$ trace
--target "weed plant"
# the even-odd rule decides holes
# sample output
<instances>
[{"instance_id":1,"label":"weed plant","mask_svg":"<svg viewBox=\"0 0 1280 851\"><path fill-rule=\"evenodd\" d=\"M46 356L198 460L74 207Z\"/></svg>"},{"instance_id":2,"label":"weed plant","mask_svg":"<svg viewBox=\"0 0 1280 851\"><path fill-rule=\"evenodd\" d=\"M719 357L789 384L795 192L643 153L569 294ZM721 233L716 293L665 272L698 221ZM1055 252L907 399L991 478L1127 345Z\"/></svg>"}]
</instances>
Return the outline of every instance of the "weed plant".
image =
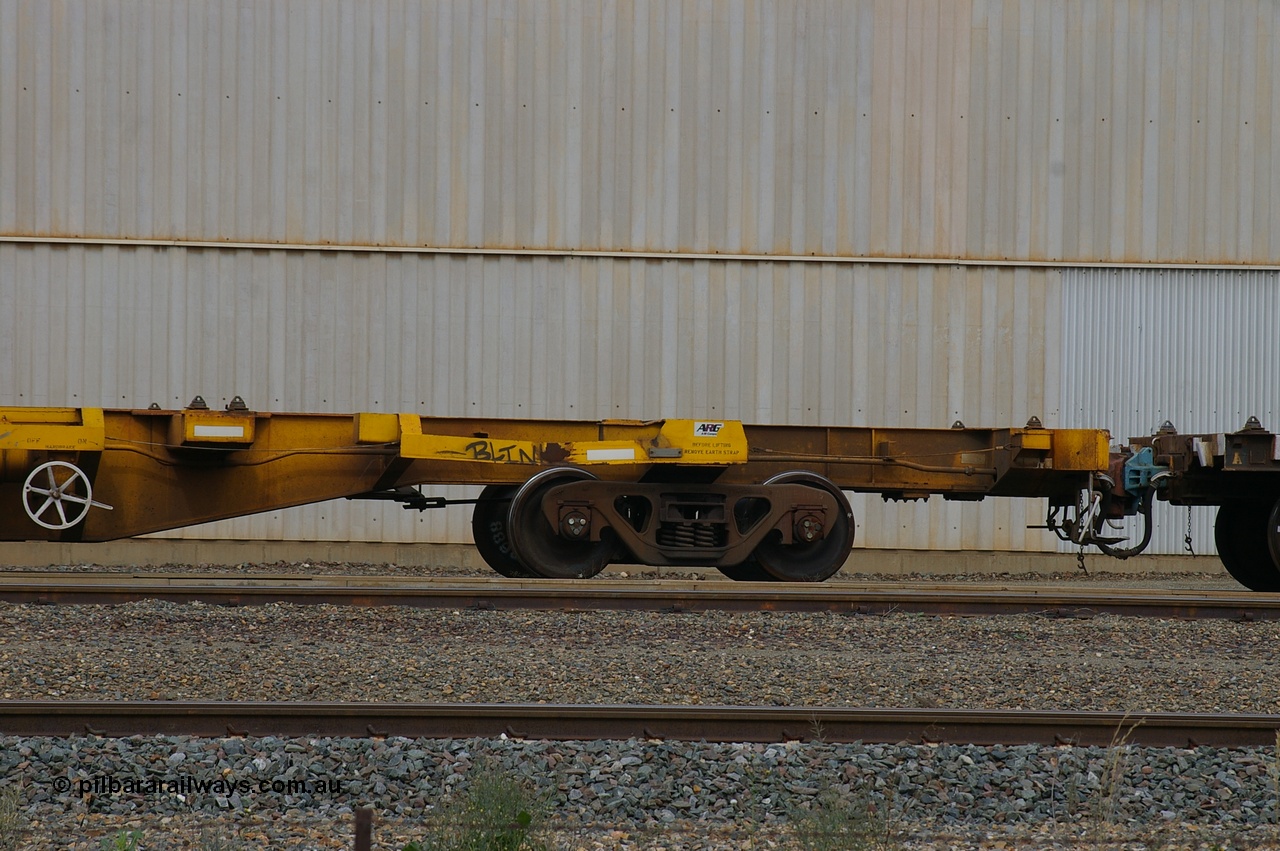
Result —
<instances>
[{"instance_id":1,"label":"weed plant","mask_svg":"<svg viewBox=\"0 0 1280 851\"><path fill-rule=\"evenodd\" d=\"M421 842L410 842L403 851L545 851L548 847L540 836L546 805L519 781L489 770L481 770L473 779L466 793L444 804L433 819L435 826Z\"/></svg>"},{"instance_id":2,"label":"weed plant","mask_svg":"<svg viewBox=\"0 0 1280 851\"><path fill-rule=\"evenodd\" d=\"M887 813L888 805L879 808L867 793L858 794L852 801L842 799L833 789L819 794L809 810L798 810L792 817L796 839L803 851L889 851L902 847L902 836L897 823Z\"/></svg>"},{"instance_id":3,"label":"weed plant","mask_svg":"<svg viewBox=\"0 0 1280 851\"><path fill-rule=\"evenodd\" d=\"M138 851L143 835L140 830L124 830L102 839L101 844L102 851Z\"/></svg>"},{"instance_id":4,"label":"weed plant","mask_svg":"<svg viewBox=\"0 0 1280 851\"><path fill-rule=\"evenodd\" d=\"M19 844L25 825L20 806L21 789L16 785L9 785L0 790L0 851L15 851L19 848Z\"/></svg>"},{"instance_id":5,"label":"weed plant","mask_svg":"<svg viewBox=\"0 0 1280 851\"><path fill-rule=\"evenodd\" d=\"M1113 734L1104 763L1099 794L1095 802L1095 824L1098 839L1102 839L1116 823L1121 803L1121 791L1127 766L1129 750L1129 740L1134 731L1141 722L1129 726L1126 731L1123 720Z\"/></svg>"}]
</instances>

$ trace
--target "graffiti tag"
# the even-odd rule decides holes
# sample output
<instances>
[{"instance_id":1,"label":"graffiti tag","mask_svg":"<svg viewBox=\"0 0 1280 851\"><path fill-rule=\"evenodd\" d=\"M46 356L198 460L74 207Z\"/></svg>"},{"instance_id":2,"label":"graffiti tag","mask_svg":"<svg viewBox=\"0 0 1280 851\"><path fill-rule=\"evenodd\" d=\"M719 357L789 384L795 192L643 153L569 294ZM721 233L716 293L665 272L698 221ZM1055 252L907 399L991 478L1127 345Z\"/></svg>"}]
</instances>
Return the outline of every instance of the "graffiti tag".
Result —
<instances>
[{"instance_id":1,"label":"graffiti tag","mask_svg":"<svg viewBox=\"0 0 1280 851\"><path fill-rule=\"evenodd\" d=\"M539 463L539 452L537 447L533 447L532 454L523 447L517 444L499 446L489 440L479 440L468 444L464 449L473 460L486 462L532 464Z\"/></svg>"}]
</instances>

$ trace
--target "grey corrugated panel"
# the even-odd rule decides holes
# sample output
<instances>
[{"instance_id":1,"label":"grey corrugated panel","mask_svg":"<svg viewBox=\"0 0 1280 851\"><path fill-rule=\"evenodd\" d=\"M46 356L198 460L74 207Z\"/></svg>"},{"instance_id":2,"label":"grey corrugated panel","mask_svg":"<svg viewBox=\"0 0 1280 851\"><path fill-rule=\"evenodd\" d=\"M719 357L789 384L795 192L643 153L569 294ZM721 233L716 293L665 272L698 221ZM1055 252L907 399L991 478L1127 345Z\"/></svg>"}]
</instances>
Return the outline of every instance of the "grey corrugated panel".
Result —
<instances>
[{"instance_id":1,"label":"grey corrugated panel","mask_svg":"<svg viewBox=\"0 0 1280 851\"><path fill-rule=\"evenodd\" d=\"M20 86L6 83L0 85L0 199L6 199L0 202L0 231L13 232L18 228L19 212L16 204L8 201L20 195L18 180L20 173L17 164L19 160L18 131L23 126L18 120ZM18 44L19 35L18 16L19 7L13 2L0 2L0 81L17 80L19 75ZM42 224L30 220L27 226L33 228Z\"/></svg>"},{"instance_id":2,"label":"grey corrugated panel","mask_svg":"<svg viewBox=\"0 0 1280 851\"><path fill-rule=\"evenodd\" d=\"M945 267L928 268L870 267L871 282L863 308L853 311L856 321L854 335L866 339L866 366L856 374L866 382L865 418L857 421L884 425L945 427L958 418L970 426L1017 425L1044 411L1044 374L1054 366L1045 362L1043 347L1037 343L1051 305L1044 304L1044 273ZM1039 522L1039 501L997 500L977 505L953 506L936 501L929 509L882 504L876 497L862 498L866 544L873 546L932 547L950 549L1039 549L1051 544L1040 532L1027 532L1026 524Z\"/></svg>"},{"instance_id":3,"label":"grey corrugated panel","mask_svg":"<svg viewBox=\"0 0 1280 851\"><path fill-rule=\"evenodd\" d=\"M1063 319L1060 426L1106 425L1117 439L1150 434L1166 419L1187 433L1232 431L1241 428L1249 416L1258 416L1269 429L1280 432L1280 383L1275 376L1280 354L1280 273L1179 270L1065 270L1062 274ZM1186 529L1186 511L1160 504L1156 510L1158 524L1151 551L1158 553L1181 553ZM1212 552L1214 508L1197 508L1192 511L1192 535L1196 552Z\"/></svg>"},{"instance_id":4,"label":"grey corrugated panel","mask_svg":"<svg viewBox=\"0 0 1280 851\"><path fill-rule=\"evenodd\" d=\"M0 233L283 242L989 258L1277 263L1271 199L1280 196L1279 6L1267 0L1055 0L733 2L571 3L322 2L301 4L31 2L0 1Z\"/></svg>"},{"instance_id":5,"label":"grey corrugated panel","mask_svg":"<svg viewBox=\"0 0 1280 851\"><path fill-rule=\"evenodd\" d=\"M1045 280L1057 272L951 267L434 255L0 244L0 307L6 307L0 347L19 367L0 374L0 402L7 404L182 406L197 392L218 407L238 393L255 409L310 411L416 411L424 414L570 418L690 416L735 418L753 422L945 427L958 417L973 426L1016 425L1045 410L1043 333ZM977 506L898 507L871 499L860 501L861 542L871 546L1041 548L1042 537L1021 527L1040 510L997 500ZM393 507L343 503L284 512L185 533L318 539L467 540L466 511L414 515Z\"/></svg>"}]
</instances>

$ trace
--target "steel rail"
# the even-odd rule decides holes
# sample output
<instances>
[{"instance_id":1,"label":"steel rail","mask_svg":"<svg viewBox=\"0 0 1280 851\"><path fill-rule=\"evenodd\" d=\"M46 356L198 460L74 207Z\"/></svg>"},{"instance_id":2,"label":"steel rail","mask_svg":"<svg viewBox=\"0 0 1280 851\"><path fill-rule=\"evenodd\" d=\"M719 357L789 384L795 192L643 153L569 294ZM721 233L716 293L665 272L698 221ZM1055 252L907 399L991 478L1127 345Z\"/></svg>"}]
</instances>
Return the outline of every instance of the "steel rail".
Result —
<instances>
[{"instance_id":1,"label":"steel rail","mask_svg":"<svg viewBox=\"0 0 1280 851\"><path fill-rule=\"evenodd\" d=\"M853 615L881 615L896 612L953 615L1037 614L1054 617L1086 618L1102 614L1183 619L1280 620L1280 594L1227 591L1151 590L1108 588L1076 590L1049 587L973 586L902 584L898 585L746 583L694 580L591 580L583 582L558 580L438 579L412 581L401 577L178 575L14 572L0 575L0 599L14 604L116 604L152 599L172 602L240 606L276 603L435 608L590 610L826 612Z\"/></svg>"},{"instance_id":2,"label":"steel rail","mask_svg":"<svg viewBox=\"0 0 1280 851\"><path fill-rule=\"evenodd\" d=\"M1120 741L1151 746L1274 747L1280 716L1170 713L807 707L503 704L445 704L29 701L4 701L0 703L0 734L12 736L76 736L187 735L200 737L323 736L341 737L508 738L543 740L615 740L638 739L731 742L776 742L797 741L1007 745L1025 744L1106 746Z\"/></svg>"}]
</instances>

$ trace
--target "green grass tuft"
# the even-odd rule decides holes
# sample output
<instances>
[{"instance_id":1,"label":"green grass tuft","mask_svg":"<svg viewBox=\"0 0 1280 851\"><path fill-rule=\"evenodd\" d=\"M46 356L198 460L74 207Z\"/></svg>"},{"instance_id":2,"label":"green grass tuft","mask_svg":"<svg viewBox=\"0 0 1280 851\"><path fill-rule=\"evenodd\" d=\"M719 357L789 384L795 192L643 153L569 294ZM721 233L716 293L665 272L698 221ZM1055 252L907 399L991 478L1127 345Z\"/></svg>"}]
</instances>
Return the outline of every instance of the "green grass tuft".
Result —
<instances>
[{"instance_id":1,"label":"green grass tuft","mask_svg":"<svg viewBox=\"0 0 1280 851\"><path fill-rule=\"evenodd\" d=\"M796 838L800 847L806 851L891 851L902 847L902 836L897 824L887 813L887 805L877 806L868 795L862 794L851 800L843 800L835 792L828 790L817 797L809 810L797 811L792 818Z\"/></svg>"},{"instance_id":2,"label":"green grass tuft","mask_svg":"<svg viewBox=\"0 0 1280 851\"><path fill-rule=\"evenodd\" d=\"M544 851L547 847L539 835L545 807L525 785L514 779L486 770L481 770L474 777L465 793L443 805L432 819L434 827L421 842L411 842L403 851Z\"/></svg>"},{"instance_id":3,"label":"green grass tuft","mask_svg":"<svg viewBox=\"0 0 1280 851\"><path fill-rule=\"evenodd\" d=\"M21 789L16 785L9 785L0 790L0 851L16 851L19 847L19 842L24 831L25 823L20 807Z\"/></svg>"},{"instance_id":4,"label":"green grass tuft","mask_svg":"<svg viewBox=\"0 0 1280 851\"><path fill-rule=\"evenodd\" d=\"M109 837L104 837L101 842L101 848L105 851L138 851L143 834L140 830L123 830Z\"/></svg>"}]
</instances>

